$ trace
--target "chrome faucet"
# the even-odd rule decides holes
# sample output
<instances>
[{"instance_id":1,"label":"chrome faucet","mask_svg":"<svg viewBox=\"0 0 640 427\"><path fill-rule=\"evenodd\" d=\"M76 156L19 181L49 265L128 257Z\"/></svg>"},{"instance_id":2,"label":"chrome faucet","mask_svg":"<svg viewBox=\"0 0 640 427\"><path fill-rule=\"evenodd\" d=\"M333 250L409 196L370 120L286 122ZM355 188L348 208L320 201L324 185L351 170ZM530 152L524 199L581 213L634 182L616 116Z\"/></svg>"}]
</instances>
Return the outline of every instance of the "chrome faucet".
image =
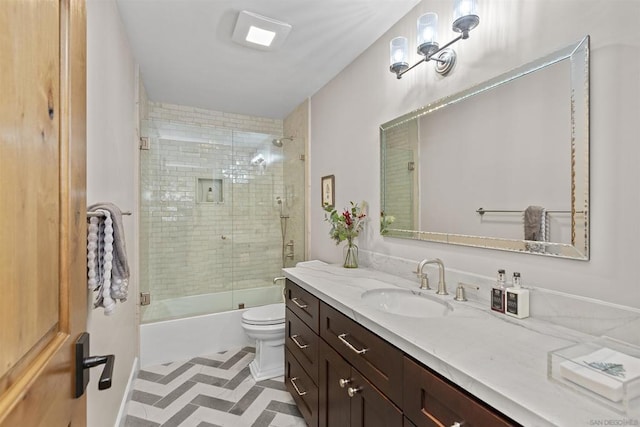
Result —
<instances>
[{"instance_id":1,"label":"chrome faucet","mask_svg":"<svg viewBox=\"0 0 640 427\"><path fill-rule=\"evenodd\" d=\"M449 295L446 289L445 276L445 271L443 262L438 258L429 260L427 259L422 260L418 265L416 273L420 276L421 280L421 284L420 289L430 289L427 275L423 271L424 266L428 264L437 264L439 269L439 277L438 288L435 294L442 295Z\"/></svg>"}]
</instances>

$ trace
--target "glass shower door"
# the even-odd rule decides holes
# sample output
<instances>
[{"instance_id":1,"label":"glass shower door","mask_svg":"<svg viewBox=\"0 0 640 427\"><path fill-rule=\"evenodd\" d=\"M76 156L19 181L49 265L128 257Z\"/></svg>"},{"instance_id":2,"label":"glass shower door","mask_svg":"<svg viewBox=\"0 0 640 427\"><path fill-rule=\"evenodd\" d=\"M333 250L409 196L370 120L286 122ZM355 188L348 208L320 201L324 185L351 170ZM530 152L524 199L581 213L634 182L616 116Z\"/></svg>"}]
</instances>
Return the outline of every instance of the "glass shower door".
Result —
<instances>
[{"instance_id":1,"label":"glass shower door","mask_svg":"<svg viewBox=\"0 0 640 427\"><path fill-rule=\"evenodd\" d=\"M233 131L234 155L232 215L234 224L232 258L234 307L252 307L281 301L281 284L273 285L273 278L281 276L282 227L280 209L284 195L282 150L271 142L276 138L270 134Z\"/></svg>"},{"instance_id":2,"label":"glass shower door","mask_svg":"<svg viewBox=\"0 0 640 427\"><path fill-rule=\"evenodd\" d=\"M159 129L157 138L152 139L151 149L141 155L141 289L147 287L151 295L151 304L143 308L143 322L229 310L233 308L232 293L232 243L229 237L233 228L231 200L225 197L231 194L229 173L232 156L232 132L228 130L208 129L183 129Z\"/></svg>"}]
</instances>

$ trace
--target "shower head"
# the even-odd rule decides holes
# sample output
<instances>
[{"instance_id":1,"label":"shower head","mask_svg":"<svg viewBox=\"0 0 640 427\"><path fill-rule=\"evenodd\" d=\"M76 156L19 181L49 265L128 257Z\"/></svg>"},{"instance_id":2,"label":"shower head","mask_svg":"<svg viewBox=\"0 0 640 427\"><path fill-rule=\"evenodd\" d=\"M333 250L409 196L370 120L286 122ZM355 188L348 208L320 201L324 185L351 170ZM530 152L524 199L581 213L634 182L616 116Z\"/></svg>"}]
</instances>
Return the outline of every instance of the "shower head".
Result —
<instances>
[{"instance_id":1,"label":"shower head","mask_svg":"<svg viewBox=\"0 0 640 427\"><path fill-rule=\"evenodd\" d=\"M282 147L283 145L283 141L287 140L291 141L295 138L291 137L282 137L284 138L273 139L272 142L274 146L278 147Z\"/></svg>"},{"instance_id":2,"label":"shower head","mask_svg":"<svg viewBox=\"0 0 640 427\"><path fill-rule=\"evenodd\" d=\"M266 161L263 156L263 155L259 153L252 159L250 163L253 165L259 166L261 165L265 165Z\"/></svg>"}]
</instances>

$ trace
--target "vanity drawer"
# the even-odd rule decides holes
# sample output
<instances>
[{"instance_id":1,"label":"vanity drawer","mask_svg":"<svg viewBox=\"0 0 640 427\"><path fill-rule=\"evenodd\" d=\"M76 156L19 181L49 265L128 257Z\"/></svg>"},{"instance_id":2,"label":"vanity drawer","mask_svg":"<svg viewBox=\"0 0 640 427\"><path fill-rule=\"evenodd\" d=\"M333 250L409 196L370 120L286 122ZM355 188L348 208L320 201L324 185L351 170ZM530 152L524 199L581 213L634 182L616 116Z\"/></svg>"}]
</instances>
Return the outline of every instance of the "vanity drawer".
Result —
<instances>
[{"instance_id":1,"label":"vanity drawer","mask_svg":"<svg viewBox=\"0 0 640 427\"><path fill-rule=\"evenodd\" d=\"M292 281L286 278L285 291L285 302L287 307L294 313L317 334L319 329L319 300L314 296L300 287Z\"/></svg>"},{"instance_id":2,"label":"vanity drawer","mask_svg":"<svg viewBox=\"0 0 640 427\"><path fill-rule=\"evenodd\" d=\"M309 427L318 427L318 388L293 356L289 350L285 347L285 385L287 389L292 396L298 408Z\"/></svg>"},{"instance_id":3,"label":"vanity drawer","mask_svg":"<svg viewBox=\"0 0 640 427\"><path fill-rule=\"evenodd\" d=\"M287 309L286 316L286 326L285 343L287 348L293 355L302 367L309 375L316 385L318 382L318 353L319 337L301 320L294 314L291 310Z\"/></svg>"},{"instance_id":4,"label":"vanity drawer","mask_svg":"<svg viewBox=\"0 0 640 427\"><path fill-rule=\"evenodd\" d=\"M398 349L328 305L321 303L320 312L320 336L392 401L402 408L403 353Z\"/></svg>"},{"instance_id":5,"label":"vanity drawer","mask_svg":"<svg viewBox=\"0 0 640 427\"><path fill-rule=\"evenodd\" d=\"M434 427L455 425L456 422L465 427L483 427L487 426L498 427L519 425L493 410L480 401L470 396L428 369L405 357L404 368L404 414L418 427Z\"/></svg>"}]
</instances>

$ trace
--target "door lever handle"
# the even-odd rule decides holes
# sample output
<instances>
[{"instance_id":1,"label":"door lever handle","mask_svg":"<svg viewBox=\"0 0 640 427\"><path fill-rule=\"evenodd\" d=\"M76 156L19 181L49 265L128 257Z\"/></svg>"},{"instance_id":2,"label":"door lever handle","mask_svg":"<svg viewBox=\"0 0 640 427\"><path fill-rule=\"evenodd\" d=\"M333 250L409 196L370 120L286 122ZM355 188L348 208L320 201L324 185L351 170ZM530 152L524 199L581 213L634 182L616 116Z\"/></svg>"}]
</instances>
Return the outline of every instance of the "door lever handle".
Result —
<instances>
[{"instance_id":1,"label":"door lever handle","mask_svg":"<svg viewBox=\"0 0 640 427\"><path fill-rule=\"evenodd\" d=\"M105 363L105 366L101 375L98 385L98 389L101 390L107 389L111 387L113 370L115 359L115 355L106 355L104 356L94 356L88 357L83 359L83 369L88 369Z\"/></svg>"},{"instance_id":2,"label":"door lever handle","mask_svg":"<svg viewBox=\"0 0 640 427\"><path fill-rule=\"evenodd\" d=\"M83 395L89 382L89 369L96 366L105 365L98 383L98 389L102 390L110 388L112 384L113 371L115 360L115 355L93 356L89 356L89 333L83 332L76 341L75 348L75 397L77 398Z\"/></svg>"}]
</instances>

